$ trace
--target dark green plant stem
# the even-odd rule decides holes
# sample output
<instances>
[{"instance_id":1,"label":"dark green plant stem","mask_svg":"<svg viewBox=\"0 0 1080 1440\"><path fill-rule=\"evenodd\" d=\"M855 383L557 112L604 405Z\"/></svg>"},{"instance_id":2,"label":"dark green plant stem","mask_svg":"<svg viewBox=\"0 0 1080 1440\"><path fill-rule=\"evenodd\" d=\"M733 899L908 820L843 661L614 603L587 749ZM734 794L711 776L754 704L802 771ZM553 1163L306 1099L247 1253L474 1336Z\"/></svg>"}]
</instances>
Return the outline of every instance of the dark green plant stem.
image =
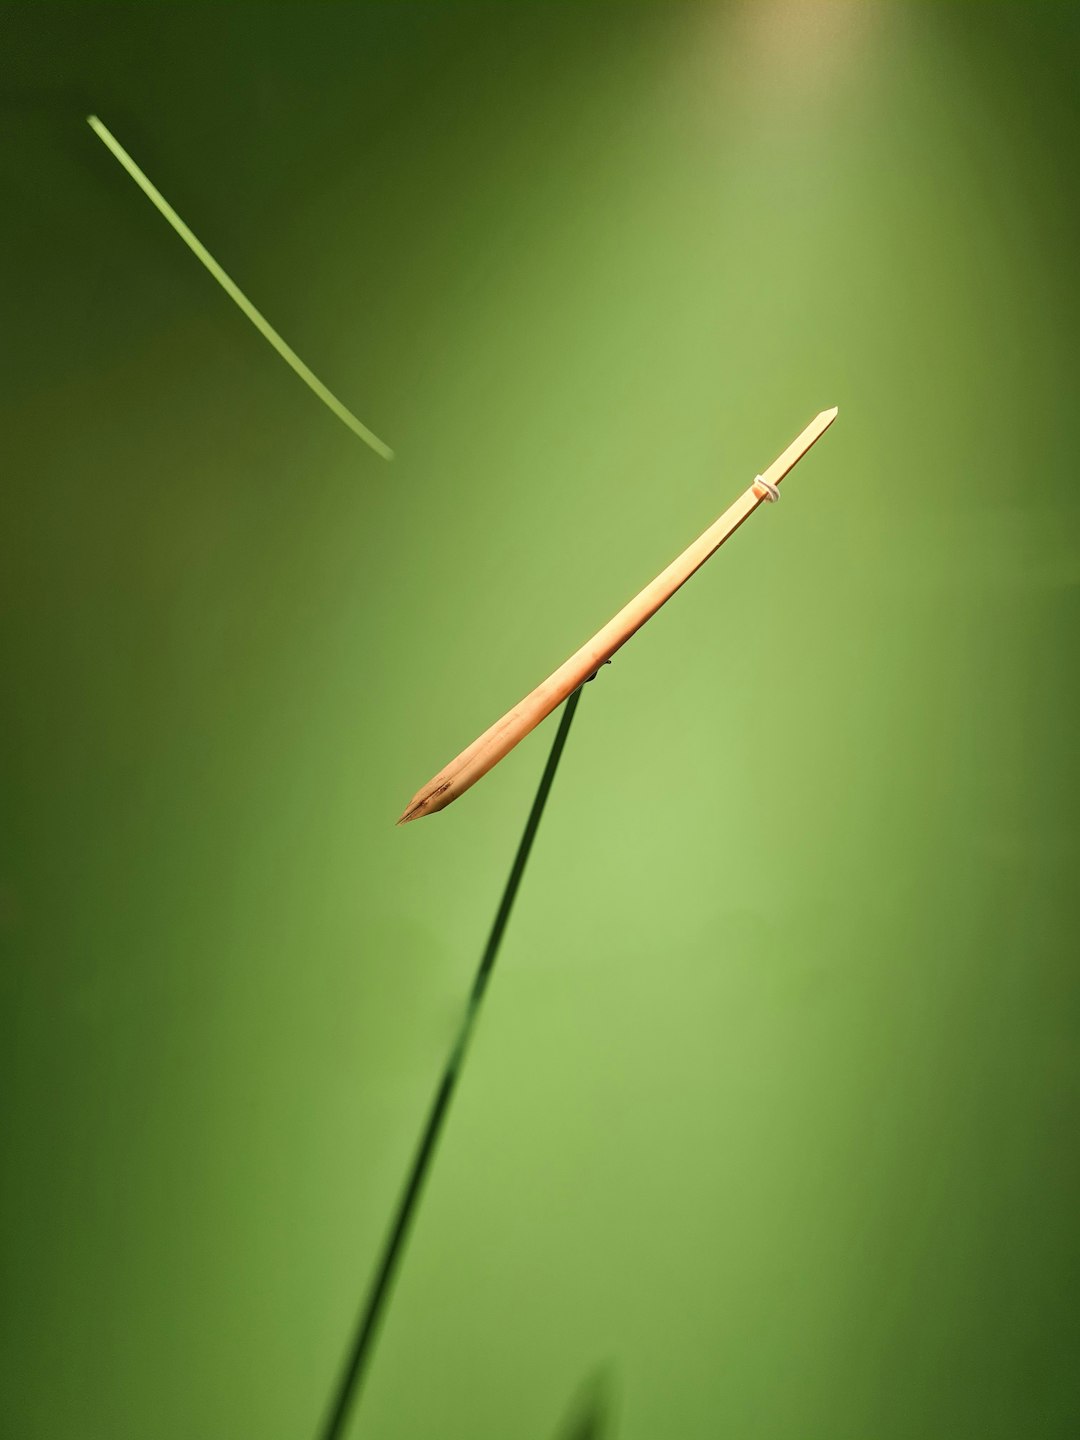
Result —
<instances>
[{"instance_id":1,"label":"dark green plant stem","mask_svg":"<svg viewBox=\"0 0 1080 1440\"><path fill-rule=\"evenodd\" d=\"M485 991L540 822L581 693L580 687L565 702L556 735L475 977L463 1019L436 1092L376 1273L365 1303L358 1328L321 1435L321 1440L341 1440L349 1411L362 1382L411 1219L429 1169Z\"/></svg>"}]
</instances>

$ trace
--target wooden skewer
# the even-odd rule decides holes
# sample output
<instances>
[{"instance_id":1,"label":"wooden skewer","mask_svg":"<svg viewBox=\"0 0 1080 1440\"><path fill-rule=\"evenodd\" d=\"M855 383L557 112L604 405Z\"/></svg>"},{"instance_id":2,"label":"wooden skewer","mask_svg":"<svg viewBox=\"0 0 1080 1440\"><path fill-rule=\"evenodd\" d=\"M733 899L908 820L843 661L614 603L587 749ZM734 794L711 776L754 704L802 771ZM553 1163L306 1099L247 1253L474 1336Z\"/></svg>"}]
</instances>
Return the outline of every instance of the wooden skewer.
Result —
<instances>
[{"instance_id":1,"label":"wooden skewer","mask_svg":"<svg viewBox=\"0 0 1080 1440\"><path fill-rule=\"evenodd\" d=\"M695 541L570 658L445 767L416 794L397 823L402 824L443 809L473 785L564 700L584 683L652 616L751 515L833 422L838 412L836 407L820 412L770 467Z\"/></svg>"}]
</instances>

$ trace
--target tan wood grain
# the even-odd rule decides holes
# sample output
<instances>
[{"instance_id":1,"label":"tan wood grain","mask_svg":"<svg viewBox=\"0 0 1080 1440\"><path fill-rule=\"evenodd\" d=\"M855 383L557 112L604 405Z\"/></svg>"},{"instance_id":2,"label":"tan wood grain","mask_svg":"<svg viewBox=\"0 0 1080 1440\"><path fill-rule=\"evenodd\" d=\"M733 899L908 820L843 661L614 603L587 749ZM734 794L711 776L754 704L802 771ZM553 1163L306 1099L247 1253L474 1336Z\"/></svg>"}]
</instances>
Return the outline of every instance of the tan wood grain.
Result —
<instances>
[{"instance_id":1,"label":"tan wood grain","mask_svg":"<svg viewBox=\"0 0 1080 1440\"><path fill-rule=\"evenodd\" d=\"M677 591L768 497L768 491L758 480L777 486L838 415L836 408L819 413L773 463L726 509L720 517L695 541L553 673L497 721L418 791L398 821L400 825L443 809L473 785L565 699L592 675Z\"/></svg>"}]
</instances>

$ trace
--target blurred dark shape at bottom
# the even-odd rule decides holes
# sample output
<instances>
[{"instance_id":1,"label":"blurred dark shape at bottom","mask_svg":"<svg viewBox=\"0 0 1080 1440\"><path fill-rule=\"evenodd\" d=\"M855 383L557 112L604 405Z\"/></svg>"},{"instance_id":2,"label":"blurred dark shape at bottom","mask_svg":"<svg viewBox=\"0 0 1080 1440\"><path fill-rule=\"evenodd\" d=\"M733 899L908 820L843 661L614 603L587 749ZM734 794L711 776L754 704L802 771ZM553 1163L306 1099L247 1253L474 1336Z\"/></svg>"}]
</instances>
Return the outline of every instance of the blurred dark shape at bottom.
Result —
<instances>
[{"instance_id":1,"label":"blurred dark shape at bottom","mask_svg":"<svg viewBox=\"0 0 1080 1440\"><path fill-rule=\"evenodd\" d=\"M616 1387L611 1368L606 1366L593 1371L579 1388L556 1434L555 1440L615 1440L615 1397Z\"/></svg>"}]
</instances>

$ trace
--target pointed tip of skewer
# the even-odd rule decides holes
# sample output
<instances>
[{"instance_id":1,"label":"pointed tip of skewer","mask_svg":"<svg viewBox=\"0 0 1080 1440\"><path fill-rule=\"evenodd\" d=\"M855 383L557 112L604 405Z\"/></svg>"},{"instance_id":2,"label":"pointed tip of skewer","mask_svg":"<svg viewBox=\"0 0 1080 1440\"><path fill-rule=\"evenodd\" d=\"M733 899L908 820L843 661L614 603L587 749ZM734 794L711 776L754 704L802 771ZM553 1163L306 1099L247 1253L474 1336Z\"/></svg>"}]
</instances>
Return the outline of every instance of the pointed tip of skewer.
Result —
<instances>
[{"instance_id":1,"label":"pointed tip of skewer","mask_svg":"<svg viewBox=\"0 0 1080 1440\"><path fill-rule=\"evenodd\" d=\"M403 813L395 823L398 827L407 824L429 813L428 798L427 792L419 792L410 802Z\"/></svg>"},{"instance_id":2,"label":"pointed tip of skewer","mask_svg":"<svg viewBox=\"0 0 1080 1440\"><path fill-rule=\"evenodd\" d=\"M818 419L823 421L827 425L832 423L836 418L838 414L838 407L834 406L819 413Z\"/></svg>"},{"instance_id":3,"label":"pointed tip of skewer","mask_svg":"<svg viewBox=\"0 0 1080 1440\"><path fill-rule=\"evenodd\" d=\"M416 793L396 823L400 826L440 811L453 801L460 792L460 788L455 786L444 770L438 774L429 784Z\"/></svg>"}]
</instances>

